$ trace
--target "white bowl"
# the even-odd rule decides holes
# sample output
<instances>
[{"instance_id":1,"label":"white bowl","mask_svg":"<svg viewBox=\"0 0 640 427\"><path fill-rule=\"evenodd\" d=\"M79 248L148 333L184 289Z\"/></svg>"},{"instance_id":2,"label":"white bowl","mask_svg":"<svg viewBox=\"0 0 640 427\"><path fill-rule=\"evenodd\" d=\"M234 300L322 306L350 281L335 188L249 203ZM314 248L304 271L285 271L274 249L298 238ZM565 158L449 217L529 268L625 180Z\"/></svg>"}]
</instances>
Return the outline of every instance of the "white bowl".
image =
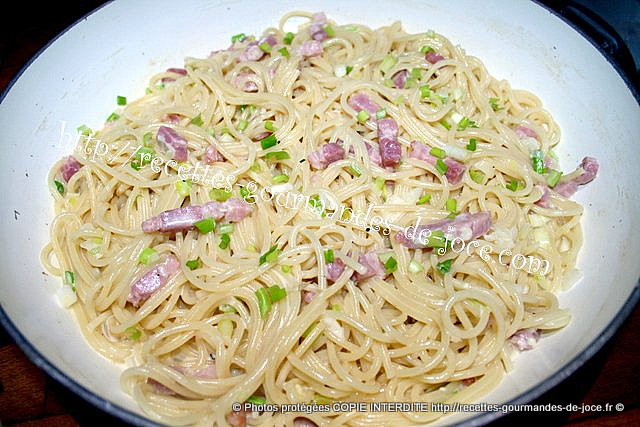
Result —
<instances>
[{"instance_id":1,"label":"white bowl","mask_svg":"<svg viewBox=\"0 0 640 427\"><path fill-rule=\"evenodd\" d=\"M567 328L541 341L536 350L518 355L514 370L482 403L521 403L531 400L564 379L594 354L619 326L638 300L640 244L634 230L640 230L640 169L636 161L640 158L640 108L633 93L609 62L585 38L553 14L534 3L503 1L468 2L366 1L330 1L288 0L269 5L261 1L199 1L179 2L148 0L110 3L77 22L36 56L4 93L0 109L0 129L3 145L0 185L3 198L0 257L2 275L0 320L30 358L48 373L98 407L137 425L152 424L119 385L121 367L103 358L87 344L70 312L61 308L54 296L60 280L45 275L39 261L39 251L48 239L48 226L54 214L46 183L47 171L56 160L72 151L74 142L61 139L61 123L71 135L81 123L97 129L112 110L117 93L133 98L143 94L149 76L170 66L180 66L186 56L202 56L228 45L230 35L243 31L257 33L274 24L284 12L296 9L325 12L339 23L358 22L374 28L401 19L405 29L413 33L433 28L481 59L492 75L537 94L562 127L562 141L559 152L564 169L572 169L585 154L599 158L601 166L598 178L575 196L586 208L582 221L585 241L577 263L585 278L559 298L562 306L570 308L574 319ZM445 422L472 418L471 424L481 424L500 414L456 414Z\"/></svg>"}]
</instances>

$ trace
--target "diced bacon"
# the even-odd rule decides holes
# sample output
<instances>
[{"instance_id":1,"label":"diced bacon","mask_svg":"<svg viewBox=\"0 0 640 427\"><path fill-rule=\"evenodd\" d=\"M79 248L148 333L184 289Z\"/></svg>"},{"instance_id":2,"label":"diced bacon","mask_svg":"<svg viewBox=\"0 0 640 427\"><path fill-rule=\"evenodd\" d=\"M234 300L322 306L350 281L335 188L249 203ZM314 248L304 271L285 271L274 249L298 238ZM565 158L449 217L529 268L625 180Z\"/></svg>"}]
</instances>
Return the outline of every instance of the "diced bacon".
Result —
<instances>
[{"instance_id":1,"label":"diced bacon","mask_svg":"<svg viewBox=\"0 0 640 427\"><path fill-rule=\"evenodd\" d=\"M172 157L174 160L183 162L188 160L187 141L173 129L165 126L160 126L156 138L157 140L164 149L172 153Z\"/></svg>"},{"instance_id":2,"label":"diced bacon","mask_svg":"<svg viewBox=\"0 0 640 427\"><path fill-rule=\"evenodd\" d=\"M446 178L451 184L455 184L459 183L463 176L466 168L463 164L449 157L445 157L444 162L447 167L447 171L445 173ZM410 157L425 161L434 165L437 163L438 158L429 153L430 150L427 146L416 141L412 141L411 146L412 150L409 154Z\"/></svg>"},{"instance_id":3,"label":"diced bacon","mask_svg":"<svg viewBox=\"0 0 640 427\"><path fill-rule=\"evenodd\" d=\"M173 233L193 229L195 223L205 218L211 217L217 220L225 219L226 221L236 222L240 221L252 212L251 206L242 199L231 198L223 202L218 202L214 201L201 205L192 205L165 211L156 216L142 222L142 230L146 233L158 232L167 233Z\"/></svg>"},{"instance_id":4,"label":"diced bacon","mask_svg":"<svg viewBox=\"0 0 640 427\"><path fill-rule=\"evenodd\" d=\"M333 282L336 282L340 276L341 276L345 269L345 264L339 257L332 262L327 264L327 279Z\"/></svg>"},{"instance_id":5,"label":"diced bacon","mask_svg":"<svg viewBox=\"0 0 640 427\"><path fill-rule=\"evenodd\" d=\"M438 230L442 231L449 241L455 238L459 238L466 242L481 236L485 234L492 226L492 220L489 212L480 212L476 213L464 213L460 214L453 219L446 219L427 225L410 226L405 231L396 233L395 239L404 246L412 249L425 248L427 239L429 235L428 230L432 232Z\"/></svg>"},{"instance_id":6,"label":"diced bacon","mask_svg":"<svg viewBox=\"0 0 640 427\"><path fill-rule=\"evenodd\" d=\"M151 378L147 378L147 384L151 385L156 393L163 395L175 395L176 393L172 390L161 383Z\"/></svg>"},{"instance_id":7,"label":"diced bacon","mask_svg":"<svg viewBox=\"0 0 640 427\"><path fill-rule=\"evenodd\" d=\"M537 205L544 208L551 208L550 197L550 193L549 188L545 185L543 186L538 186L542 188L543 193L540 199L534 203Z\"/></svg>"},{"instance_id":8,"label":"diced bacon","mask_svg":"<svg viewBox=\"0 0 640 427\"><path fill-rule=\"evenodd\" d=\"M180 268L180 264L177 258L173 255L169 255L160 263L153 267L131 285L131 289L127 301L131 302L134 306L138 306L145 301L159 289L166 285L169 280Z\"/></svg>"},{"instance_id":9,"label":"diced bacon","mask_svg":"<svg viewBox=\"0 0 640 427\"><path fill-rule=\"evenodd\" d=\"M380 108L377 104L370 99L366 94L360 92L353 95L349 98L348 103L357 113L363 110L367 111L371 115L375 115Z\"/></svg>"},{"instance_id":10,"label":"diced bacon","mask_svg":"<svg viewBox=\"0 0 640 427\"><path fill-rule=\"evenodd\" d=\"M312 23L309 28L309 32L312 38L318 41L323 41L329 37L324 29L325 24L326 26L327 20L326 16L323 12L319 12L312 15Z\"/></svg>"},{"instance_id":11,"label":"diced bacon","mask_svg":"<svg viewBox=\"0 0 640 427\"><path fill-rule=\"evenodd\" d=\"M258 61L264 56L265 52L259 48L257 41L251 41L244 50L238 57L238 62L254 61Z\"/></svg>"},{"instance_id":12,"label":"diced bacon","mask_svg":"<svg viewBox=\"0 0 640 427\"><path fill-rule=\"evenodd\" d=\"M392 167L397 165L400 161L402 152L400 144L397 140L398 136L398 126L395 120L391 118L384 118L377 121L380 156L382 165L386 167Z\"/></svg>"},{"instance_id":13,"label":"diced bacon","mask_svg":"<svg viewBox=\"0 0 640 427\"><path fill-rule=\"evenodd\" d=\"M305 291L303 295L303 301L308 304L312 302L312 301L317 295L317 293L312 291Z\"/></svg>"},{"instance_id":14,"label":"diced bacon","mask_svg":"<svg viewBox=\"0 0 640 427\"><path fill-rule=\"evenodd\" d=\"M271 135L272 133L273 132L266 131L258 134L253 137L252 138L253 141L259 141Z\"/></svg>"},{"instance_id":15,"label":"diced bacon","mask_svg":"<svg viewBox=\"0 0 640 427\"><path fill-rule=\"evenodd\" d=\"M174 124L174 125L179 124L180 120L180 115L176 114L165 114L162 119L162 121L167 123Z\"/></svg>"},{"instance_id":16,"label":"diced bacon","mask_svg":"<svg viewBox=\"0 0 640 427\"><path fill-rule=\"evenodd\" d=\"M71 178L76 173L84 166L76 160L74 156L65 157L60 169L63 178L67 183Z\"/></svg>"},{"instance_id":17,"label":"diced bacon","mask_svg":"<svg viewBox=\"0 0 640 427\"><path fill-rule=\"evenodd\" d=\"M175 78L171 77L164 77L160 79L161 84L162 83L167 83L174 82L175 80Z\"/></svg>"},{"instance_id":18,"label":"diced bacon","mask_svg":"<svg viewBox=\"0 0 640 427\"><path fill-rule=\"evenodd\" d=\"M519 136L517 137L523 138L527 137L538 138L538 134L532 129L522 125L520 125L515 128L515 133Z\"/></svg>"},{"instance_id":19,"label":"diced bacon","mask_svg":"<svg viewBox=\"0 0 640 427\"><path fill-rule=\"evenodd\" d=\"M219 153L215 145L216 144L210 144L205 150L205 163L208 164L212 164L216 162L221 162L225 160L223 156Z\"/></svg>"},{"instance_id":20,"label":"diced bacon","mask_svg":"<svg viewBox=\"0 0 640 427\"><path fill-rule=\"evenodd\" d=\"M246 421L247 416L245 411L241 410L242 411L233 411L226 415L226 420L231 427L246 427Z\"/></svg>"},{"instance_id":21,"label":"diced bacon","mask_svg":"<svg viewBox=\"0 0 640 427\"><path fill-rule=\"evenodd\" d=\"M165 71L169 72L182 75L187 75L187 70L183 68L169 68Z\"/></svg>"},{"instance_id":22,"label":"diced bacon","mask_svg":"<svg viewBox=\"0 0 640 427\"><path fill-rule=\"evenodd\" d=\"M393 75L391 79L393 82L396 88L403 89L405 86L409 73L407 70L402 70L397 72Z\"/></svg>"},{"instance_id":23,"label":"diced bacon","mask_svg":"<svg viewBox=\"0 0 640 427\"><path fill-rule=\"evenodd\" d=\"M368 252L370 253L359 255L358 262L367 268L364 274L354 273L354 277L353 277L356 282L364 280L375 276L382 279L386 276L385 268L379 258L377 254L373 252Z\"/></svg>"},{"instance_id":24,"label":"diced bacon","mask_svg":"<svg viewBox=\"0 0 640 427\"><path fill-rule=\"evenodd\" d=\"M528 328L530 329L523 329L519 330L509 338L509 342L516 348L520 351L532 350L539 340L541 335L540 330L536 329Z\"/></svg>"},{"instance_id":25,"label":"diced bacon","mask_svg":"<svg viewBox=\"0 0 640 427\"><path fill-rule=\"evenodd\" d=\"M196 369L189 368L180 366L172 366L173 369L185 375L205 379L217 379L217 373L215 365L211 364L202 368Z\"/></svg>"},{"instance_id":26,"label":"diced bacon","mask_svg":"<svg viewBox=\"0 0 640 427\"><path fill-rule=\"evenodd\" d=\"M277 40L274 34L273 33L269 33L259 41L259 44L265 43L265 42L271 46L272 47L276 45L277 44Z\"/></svg>"},{"instance_id":27,"label":"diced bacon","mask_svg":"<svg viewBox=\"0 0 640 427\"><path fill-rule=\"evenodd\" d=\"M467 387L475 383L476 379L474 376L473 378L469 378L465 379L462 381L463 385Z\"/></svg>"},{"instance_id":28,"label":"diced bacon","mask_svg":"<svg viewBox=\"0 0 640 427\"><path fill-rule=\"evenodd\" d=\"M366 148L371 162L372 163L378 166L382 166L382 160L380 154L380 150L375 148L375 147L368 143L365 143Z\"/></svg>"},{"instance_id":29,"label":"diced bacon","mask_svg":"<svg viewBox=\"0 0 640 427\"><path fill-rule=\"evenodd\" d=\"M308 157L308 160L312 167L316 169L324 169L332 163L345 158L345 150L338 141L333 143L328 143L322 146L320 150L310 153Z\"/></svg>"},{"instance_id":30,"label":"diced bacon","mask_svg":"<svg viewBox=\"0 0 640 427\"><path fill-rule=\"evenodd\" d=\"M437 53L433 52L428 52L425 54L425 58L430 64L435 64L440 61L445 59L443 56Z\"/></svg>"},{"instance_id":31,"label":"diced bacon","mask_svg":"<svg viewBox=\"0 0 640 427\"><path fill-rule=\"evenodd\" d=\"M579 185L584 185L589 183L596 177L599 167L599 165L596 159L591 157L584 157L579 167L583 171L582 174L570 180L558 182L553 189L557 193L565 197L570 197L577 192Z\"/></svg>"},{"instance_id":32,"label":"diced bacon","mask_svg":"<svg viewBox=\"0 0 640 427\"><path fill-rule=\"evenodd\" d=\"M304 58L309 57L318 56L323 53L323 48L322 43L316 40L308 40L303 42L300 48L300 53Z\"/></svg>"},{"instance_id":33,"label":"diced bacon","mask_svg":"<svg viewBox=\"0 0 640 427\"><path fill-rule=\"evenodd\" d=\"M294 420L294 427L318 427L318 425L314 422L304 417L296 417Z\"/></svg>"},{"instance_id":34,"label":"diced bacon","mask_svg":"<svg viewBox=\"0 0 640 427\"><path fill-rule=\"evenodd\" d=\"M239 89L246 92L253 92L258 91L258 84L253 80L257 78L257 76L254 72L240 72L233 80L234 86Z\"/></svg>"}]
</instances>

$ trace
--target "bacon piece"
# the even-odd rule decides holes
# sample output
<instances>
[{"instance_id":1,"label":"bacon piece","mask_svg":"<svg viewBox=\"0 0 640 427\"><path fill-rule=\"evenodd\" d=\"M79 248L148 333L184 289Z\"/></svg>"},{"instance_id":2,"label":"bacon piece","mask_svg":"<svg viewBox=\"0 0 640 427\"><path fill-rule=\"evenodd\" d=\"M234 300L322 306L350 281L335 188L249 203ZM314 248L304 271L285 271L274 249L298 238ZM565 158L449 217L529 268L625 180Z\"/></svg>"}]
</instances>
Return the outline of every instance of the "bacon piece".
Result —
<instances>
[{"instance_id":1,"label":"bacon piece","mask_svg":"<svg viewBox=\"0 0 640 427\"><path fill-rule=\"evenodd\" d=\"M254 141L259 141L271 135L273 132L266 131L258 134L251 138Z\"/></svg>"},{"instance_id":2,"label":"bacon piece","mask_svg":"<svg viewBox=\"0 0 640 427\"><path fill-rule=\"evenodd\" d=\"M169 255L160 263L155 266L133 283L127 301L131 302L134 306L138 306L145 301L160 288L166 285L169 280L180 268L180 264L177 258L173 255Z\"/></svg>"},{"instance_id":3,"label":"bacon piece","mask_svg":"<svg viewBox=\"0 0 640 427\"><path fill-rule=\"evenodd\" d=\"M327 264L327 279L333 282L336 282L340 276L341 276L345 269L345 264L339 257L332 262Z\"/></svg>"},{"instance_id":4,"label":"bacon piece","mask_svg":"<svg viewBox=\"0 0 640 427\"><path fill-rule=\"evenodd\" d=\"M545 185L543 186L538 186L542 188L543 193L540 199L534 203L537 205L544 208L551 208L550 199L550 193L549 188Z\"/></svg>"},{"instance_id":5,"label":"bacon piece","mask_svg":"<svg viewBox=\"0 0 640 427\"><path fill-rule=\"evenodd\" d=\"M380 154L380 150L375 148L370 144L365 142L365 146L371 162L374 164L378 166L382 166L382 160Z\"/></svg>"},{"instance_id":6,"label":"bacon piece","mask_svg":"<svg viewBox=\"0 0 640 427\"><path fill-rule=\"evenodd\" d=\"M445 59L443 56L437 53L433 52L428 52L425 54L425 58L430 64L435 64L440 61Z\"/></svg>"},{"instance_id":7,"label":"bacon piece","mask_svg":"<svg viewBox=\"0 0 640 427\"><path fill-rule=\"evenodd\" d=\"M71 178L76 173L84 166L76 160L74 156L68 156L64 158L64 161L60 168L61 173L63 178L67 183Z\"/></svg>"},{"instance_id":8,"label":"bacon piece","mask_svg":"<svg viewBox=\"0 0 640 427\"><path fill-rule=\"evenodd\" d=\"M238 57L238 62L254 61L258 61L264 56L265 52L259 48L257 41L249 42L244 50Z\"/></svg>"},{"instance_id":9,"label":"bacon piece","mask_svg":"<svg viewBox=\"0 0 640 427\"><path fill-rule=\"evenodd\" d=\"M599 168L599 165L596 159L588 156L584 157L579 167L583 170L582 174L570 180L558 182L553 189L555 192L565 197L571 197L578 190L578 186L587 184L593 180L596 176Z\"/></svg>"},{"instance_id":10,"label":"bacon piece","mask_svg":"<svg viewBox=\"0 0 640 427\"><path fill-rule=\"evenodd\" d=\"M148 233L156 232L171 233L193 229L195 223L205 218L212 217L217 220L224 218L228 221L235 222L240 221L252 212L249 204L240 199L235 198L231 198L224 202L218 202L214 201L201 205L192 205L165 211L156 216L144 221L142 225L143 232Z\"/></svg>"},{"instance_id":11,"label":"bacon piece","mask_svg":"<svg viewBox=\"0 0 640 427\"><path fill-rule=\"evenodd\" d=\"M327 20L326 16L323 12L319 12L312 15L312 23L308 30L310 34L313 39L321 42L328 38L328 35L324 29L325 24L326 26Z\"/></svg>"},{"instance_id":12,"label":"bacon piece","mask_svg":"<svg viewBox=\"0 0 640 427\"><path fill-rule=\"evenodd\" d=\"M255 73L251 72L240 72L233 80L233 85L237 88L243 91L248 92L253 92L258 91L258 84L253 80L258 77Z\"/></svg>"},{"instance_id":13,"label":"bacon piece","mask_svg":"<svg viewBox=\"0 0 640 427\"><path fill-rule=\"evenodd\" d=\"M169 68L165 71L169 72L182 75L187 75L187 70L183 68Z\"/></svg>"},{"instance_id":14,"label":"bacon piece","mask_svg":"<svg viewBox=\"0 0 640 427\"><path fill-rule=\"evenodd\" d=\"M216 144L210 144L205 150L205 163L208 164L212 164L216 162L222 162L225 160L223 156L219 153L215 145Z\"/></svg>"},{"instance_id":15,"label":"bacon piece","mask_svg":"<svg viewBox=\"0 0 640 427\"><path fill-rule=\"evenodd\" d=\"M316 40L308 40L303 42L300 48L300 53L304 58L309 57L318 56L323 53L323 48L322 43Z\"/></svg>"},{"instance_id":16,"label":"bacon piece","mask_svg":"<svg viewBox=\"0 0 640 427\"><path fill-rule=\"evenodd\" d=\"M318 425L314 422L304 417L296 417L294 420L294 427L318 427Z\"/></svg>"},{"instance_id":17,"label":"bacon piece","mask_svg":"<svg viewBox=\"0 0 640 427\"><path fill-rule=\"evenodd\" d=\"M239 411L233 411L226 415L226 420L231 427L246 427L246 417L247 419L246 412L243 410Z\"/></svg>"},{"instance_id":18,"label":"bacon piece","mask_svg":"<svg viewBox=\"0 0 640 427\"><path fill-rule=\"evenodd\" d=\"M492 220L489 212L479 212L474 214L468 213L464 213L460 214L453 219L445 219L428 225L410 226L405 231L396 233L395 239L404 246L413 249L423 248L427 247L423 242L429 234L426 230L434 231L438 230L442 231L449 241L455 238L459 238L466 242L481 236L485 234L492 226Z\"/></svg>"},{"instance_id":19,"label":"bacon piece","mask_svg":"<svg viewBox=\"0 0 640 427\"><path fill-rule=\"evenodd\" d=\"M377 123L380 155L382 165L386 167L392 167L398 165L400 161L402 152L401 147L397 140L398 134L398 126L395 120L390 118L379 119Z\"/></svg>"},{"instance_id":20,"label":"bacon piece","mask_svg":"<svg viewBox=\"0 0 640 427\"><path fill-rule=\"evenodd\" d=\"M521 138L531 137L534 138L538 138L538 134L532 129L522 125L520 125L515 128L515 133Z\"/></svg>"},{"instance_id":21,"label":"bacon piece","mask_svg":"<svg viewBox=\"0 0 640 427\"><path fill-rule=\"evenodd\" d=\"M180 120L180 115L176 114L165 114L162 119L163 122L165 122L176 125L177 124L179 124Z\"/></svg>"},{"instance_id":22,"label":"bacon piece","mask_svg":"<svg viewBox=\"0 0 640 427\"><path fill-rule=\"evenodd\" d=\"M515 333L509 338L509 342L516 348L520 351L532 350L539 340L541 335L539 329L528 328L530 329L523 329L519 330Z\"/></svg>"},{"instance_id":23,"label":"bacon piece","mask_svg":"<svg viewBox=\"0 0 640 427\"><path fill-rule=\"evenodd\" d=\"M172 153L172 157L174 160L183 162L188 160L187 141L173 129L165 126L160 126L156 138L164 149Z\"/></svg>"},{"instance_id":24,"label":"bacon piece","mask_svg":"<svg viewBox=\"0 0 640 427\"><path fill-rule=\"evenodd\" d=\"M380 260L377 254L373 252L368 252L370 253L359 255L358 262L362 265L366 267L366 271L364 274L354 273L353 279L357 282L363 280L373 277L377 277L383 279L386 275L385 267Z\"/></svg>"},{"instance_id":25,"label":"bacon piece","mask_svg":"<svg viewBox=\"0 0 640 427\"><path fill-rule=\"evenodd\" d=\"M380 108L377 104L370 99L366 94L360 92L353 95L349 98L348 103L357 113L363 110L367 111L371 115L375 115Z\"/></svg>"},{"instance_id":26,"label":"bacon piece","mask_svg":"<svg viewBox=\"0 0 640 427\"><path fill-rule=\"evenodd\" d=\"M167 387L161 383L152 378L148 378L146 382L153 387L154 391L159 394L166 395L176 395L176 393L171 389Z\"/></svg>"},{"instance_id":27,"label":"bacon piece","mask_svg":"<svg viewBox=\"0 0 640 427\"><path fill-rule=\"evenodd\" d=\"M445 175L450 183L455 184L459 183L463 176L466 168L463 164L449 157L445 157L444 162L447 166L447 170ZM411 146L412 150L409 154L410 157L425 161L434 165L437 163L438 158L429 153L430 150L427 146L416 141L412 141Z\"/></svg>"},{"instance_id":28,"label":"bacon piece","mask_svg":"<svg viewBox=\"0 0 640 427\"><path fill-rule=\"evenodd\" d=\"M341 144L342 141L324 144L320 150L310 153L308 157L308 160L312 167L316 169L324 169L333 162L344 159L345 155L345 151Z\"/></svg>"},{"instance_id":29,"label":"bacon piece","mask_svg":"<svg viewBox=\"0 0 640 427\"><path fill-rule=\"evenodd\" d=\"M312 301L317 295L317 293L312 291L305 291L303 297L303 301L308 304L312 302Z\"/></svg>"},{"instance_id":30,"label":"bacon piece","mask_svg":"<svg viewBox=\"0 0 640 427\"><path fill-rule=\"evenodd\" d=\"M391 79L393 82L396 88L404 89L409 73L407 70L402 70L397 72L393 75Z\"/></svg>"}]
</instances>

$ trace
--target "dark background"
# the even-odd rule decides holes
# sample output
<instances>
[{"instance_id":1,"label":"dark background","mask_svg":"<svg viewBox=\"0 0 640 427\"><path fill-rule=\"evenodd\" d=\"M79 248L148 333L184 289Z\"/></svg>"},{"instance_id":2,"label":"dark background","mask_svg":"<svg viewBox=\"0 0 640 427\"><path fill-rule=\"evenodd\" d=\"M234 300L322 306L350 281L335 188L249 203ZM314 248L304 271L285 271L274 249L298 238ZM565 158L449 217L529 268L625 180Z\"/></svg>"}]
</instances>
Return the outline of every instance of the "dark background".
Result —
<instances>
[{"instance_id":1,"label":"dark background","mask_svg":"<svg viewBox=\"0 0 640 427\"><path fill-rule=\"evenodd\" d=\"M568 379L532 403L545 404L611 404L622 403L625 407L624 412L580 413L531 413L513 414L502 418L493 425L508 426L516 424L544 423L548 425L597 426L640 425L640 370L638 366L640 359L640 309L636 308L627 321L612 340L593 358ZM29 361L2 328L0 330L0 425L14 425L23 427L108 425L121 426L125 424L92 406L57 383ZM0 26L0 90L4 88L26 62L52 38L78 19L102 3L97 1L42 2L12 2L11 13L5 8ZM591 0L576 0L578 4L586 5L605 21L615 28L628 47L628 51L620 54L621 49L614 49L614 53L622 58L621 62L630 79L638 81L637 67L640 62L640 0L597 1ZM558 9L566 8L567 2L542 1Z\"/></svg>"}]
</instances>

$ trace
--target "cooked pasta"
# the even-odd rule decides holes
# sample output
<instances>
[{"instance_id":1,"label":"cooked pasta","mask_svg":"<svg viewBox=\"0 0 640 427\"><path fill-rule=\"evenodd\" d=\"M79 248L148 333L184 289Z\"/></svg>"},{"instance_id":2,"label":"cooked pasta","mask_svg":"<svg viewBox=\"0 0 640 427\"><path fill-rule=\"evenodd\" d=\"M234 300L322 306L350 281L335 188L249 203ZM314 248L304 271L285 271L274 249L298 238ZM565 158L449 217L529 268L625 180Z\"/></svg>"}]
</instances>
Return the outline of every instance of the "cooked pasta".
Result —
<instances>
[{"instance_id":1,"label":"cooked pasta","mask_svg":"<svg viewBox=\"0 0 640 427\"><path fill-rule=\"evenodd\" d=\"M231 410L235 402L278 404L348 402L477 402L511 369L514 350L529 350L543 333L567 326L571 313L559 306L555 294L576 276L576 258L583 241L579 221L584 208L568 198L596 175L597 163L588 156L574 173L562 176L552 149L561 139L560 128L536 96L492 77L480 61L435 32L407 34L398 22L376 30L328 21L322 13L290 12L260 37L234 35L231 47L204 58L186 58L185 68L171 68L152 77L146 95L129 102L118 96L119 107L98 132L83 126L75 153L54 165L48 177L56 212L41 262L51 274L62 277L61 302L73 310L89 343L104 356L125 366L121 384L151 419L172 425L363 425L403 425L429 422L443 415L439 411L282 413L266 410ZM309 18L295 33L284 32L285 24L292 19Z\"/></svg>"}]
</instances>

